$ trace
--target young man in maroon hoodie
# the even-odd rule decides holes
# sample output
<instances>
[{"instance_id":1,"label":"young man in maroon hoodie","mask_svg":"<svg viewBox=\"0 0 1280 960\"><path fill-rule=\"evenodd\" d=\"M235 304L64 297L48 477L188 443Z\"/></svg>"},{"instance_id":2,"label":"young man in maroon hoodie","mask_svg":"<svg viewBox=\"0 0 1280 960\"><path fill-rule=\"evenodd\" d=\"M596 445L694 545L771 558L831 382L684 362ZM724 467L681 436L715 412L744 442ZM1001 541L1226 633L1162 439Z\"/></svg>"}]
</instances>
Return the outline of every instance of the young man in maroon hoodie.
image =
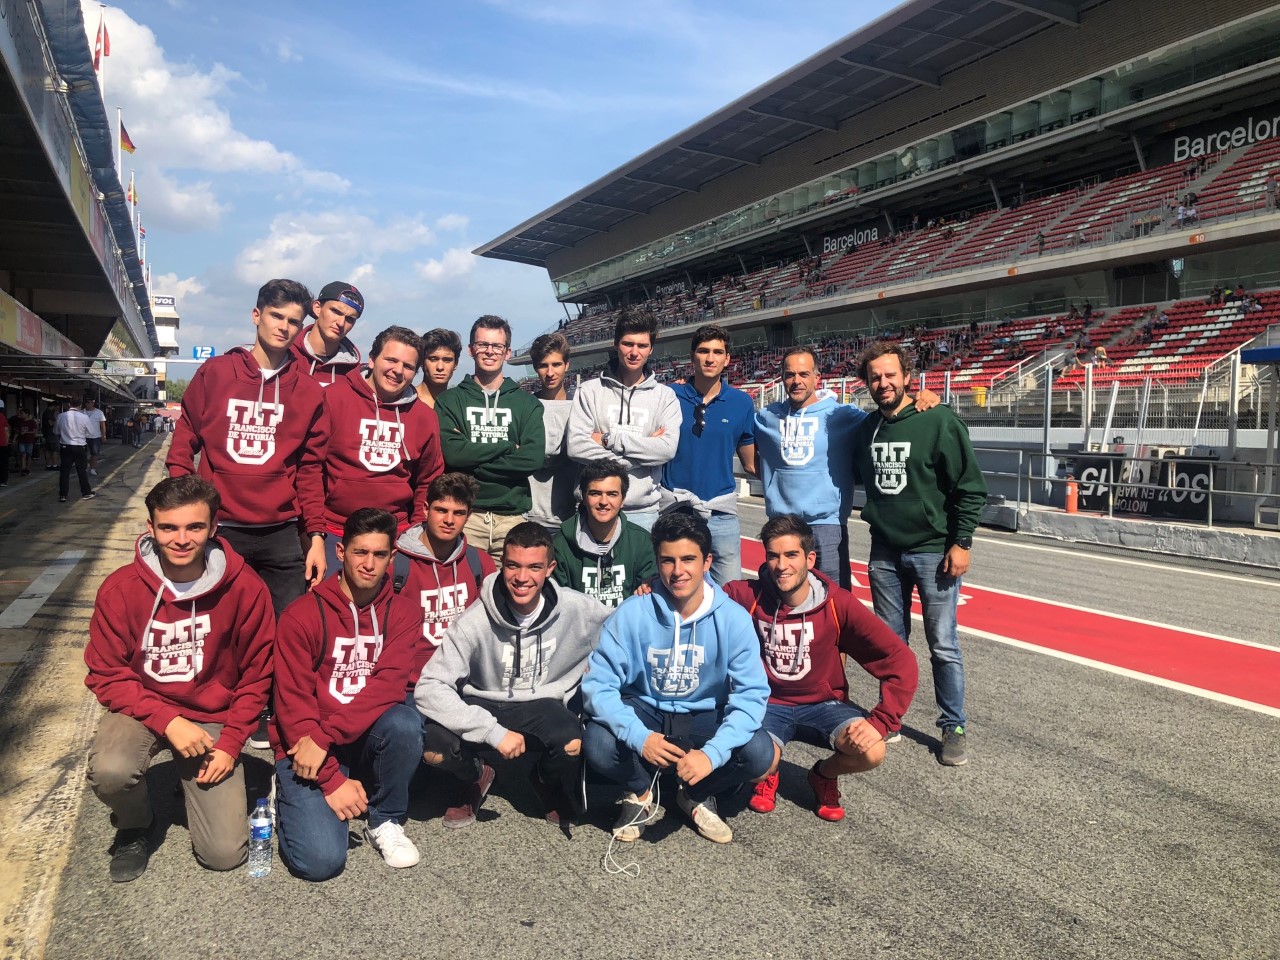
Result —
<instances>
[{"instance_id":1,"label":"young man in maroon hoodie","mask_svg":"<svg viewBox=\"0 0 1280 960\"><path fill-rule=\"evenodd\" d=\"M844 816L837 780L840 775L870 771L884 760L886 735L898 730L918 684L916 657L897 635L849 593L818 572L814 533L808 524L794 515L784 514L771 518L760 532L766 555L757 580L736 580L726 585L725 592L752 614L771 691L762 727L774 739L777 759L768 777L756 785L749 807L763 814L775 809L779 778L777 767L782 748L799 734L808 741L832 747L832 755L812 765L807 779L816 796L816 814L825 821L840 821ZM842 654L852 658L880 683L880 701L868 713L850 703Z\"/></svg>"},{"instance_id":2,"label":"young man in maroon hoodie","mask_svg":"<svg viewBox=\"0 0 1280 960\"><path fill-rule=\"evenodd\" d=\"M275 622L267 587L225 541L215 535L219 496L214 486L195 476L163 480L147 495L148 533L138 540L134 562L110 574L97 593L85 656L88 686L109 712L101 720L89 757L88 780L96 795L111 809L117 832L110 868L113 882L131 881L146 871L153 814L145 776L150 758L164 746L172 750L184 793L191 841L198 862L213 870L232 870L245 860L248 840L245 782L238 760L244 742L257 723L270 683Z\"/></svg>"},{"instance_id":3,"label":"young man in maroon hoodie","mask_svg":"<svg viewBox=\"0 0 1280 960\"><path fill-rule=\"evenodd\" d=\"M309 311L315 322L301 331L291 348L303 370L323 388L334 384L352 370L360 367L361 353L348 336L364 310L364 298L358 289L345 281L332 281L324 286L315 300L311 303Z\"/></svg>"},{"instance_id":4,"label":"young man in maroon hoodie","mask_svg":"<svg viewBox=\"0 0 1280 960\"><path fill-rule=\"evenodd\" d=\"M396 543L397 553L392 579L397 591L417 600L422 610L423 660L412 677L415 683L423 665L442 640L446 630L480 595L480 587L485 577L496 572L496 566L488 554L468 544L463 531L478 491L478 482L468 474L454 472L440 475L428 486L426 519L403 532Z\"/></svg>"},{"instance_id":5,"label":"young man in maroon hoodie","mask_svg":"<svg viewBox=\"0 0 1280 960\"><path fill-rule=\"evenodd\" d=\"M185 391L166 464L171 478L197 472L216 486L223 501L218 521L222 536L268 584L276 614L325 575L323 466L329 439L329 417L319 385L295 362L291 347L298 335L312 295L297 281L276 279L261 287L252 316L257 338L252 347L237 347L199 367ZM305 559L300 539L299 522L309 540ZM200 453L198 472L193 462Z\"/></svg>"},{"instance_id":6,"label":"young man in maroon hoodie","mask_svg":"<svg viewBox=\"0 0 1280 960\"><path fill-rule=\"evenodd\" d=\"M325 519L329 535L339 535L348 516L359 507L372 506L393 513L401 530L425 517L428 485L443 472L438 419L434 410L419 402L413 384L421 353L421 340L412 330L394 325L380 332L374 340L367 369L354 369L324 393L332 427L324 468L326 492Z\"/></svg>"},{"instance_id":7,"label":"young man in maroon hoodie","mask_svg":"<svg viewBox=\"0 0 1280 960\"><path fill-rule=\"evenodd\" d=\"M327 880L342 871L347 859L349 821L368 811L365 836L389 866L405 869L418 863L418 850L402 831L408 808L410 781L422 757L422 719L407 702L413 666L422 643L417 607L409 598L395 593L386 574L394 552L395 518L385 511L362 507L347 519L338 549L339 571L287 608L280 620L275 661L276 709L272 740L276 761L279 844L282 859L298 876L315 881Z\"/></svg>"}]
</instances>

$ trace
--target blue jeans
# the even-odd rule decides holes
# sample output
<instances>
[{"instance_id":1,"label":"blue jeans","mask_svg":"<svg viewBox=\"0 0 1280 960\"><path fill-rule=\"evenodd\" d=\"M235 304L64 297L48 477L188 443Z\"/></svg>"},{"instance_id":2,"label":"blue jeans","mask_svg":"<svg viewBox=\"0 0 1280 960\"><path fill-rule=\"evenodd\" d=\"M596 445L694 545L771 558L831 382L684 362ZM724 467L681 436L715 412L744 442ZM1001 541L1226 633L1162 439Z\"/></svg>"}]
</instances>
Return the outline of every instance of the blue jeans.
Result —
<instances>
[{"instance_id":1,"label":"blue jeans","mask_svg":"<svg viewBox=\"0 0 1280 960\"><path fill-rule=\"evenodd\" d=\"M640 527L647 532L651 531L656 521L660 514L656 508L654 510L636 511L624 511L624 515L626 519Z\"/></svg>"},{"instance_id":2,"label":"blue jeans","mask_svg":"<svg viewBox=\"0 0 1280 960\"><path fill-rule=\"evenodd\" d=\"M586 726L584 751L588 764L608 780L621 785L634 794L641 795L647 791L657 769L649 764L626 744L616 739L608 728L593 718ZM733 750L727 762L694 786L686 786L686 794L695 803L761 777L767 772L773 760L773 744L767 733L758 729L747 743ZM623 701L648 729L672 739L684 740L696 750L714 736L722 721L716 710L678 714L661 711L636 698L623 696Z\"/></svg>"},{"instance_id":3,"label":"blue jeans","mask_svg":"<svg viewBox=\"0 0 1280 960\"><path fill-rule=\"evenodd\" d=\"M817 555L817 569L838 585L849 590L852 584L850 567L848 531L845 523L838 524L815 524L811 525L815 540L815 547Z\"/></svg>"},{"instance_id":4,"label":"blue jeans","mask_svg":"<svg viewBox=\"0 0 1280 960\"><path fill-rule=\"evenodd\" d=\"M936 702L940 711L937 726L944 730L966 724L964 705L965 686L963 661L957 634L957 607L962 579L945 575L942 571L944 553L905 553L873 541L868 565L874 612L905 642L909 642L911 620L910 607L913 588L918 592L923 614L925 638L929 648Z\"/></svg>"},{"instance_id":5,"label":"blue jeans","mask_svg":"<svg viewBox=\"0 0 1280 960\"><path fill-rule=\"evenodd\" d=\"M866 712L848 703L835 700L830 700L812 704L792 705L768 703L762 727L781 748L796 737L798 730L806 743L819 738L834 751L836 736L853 721L866 718Z\"/></svg>"},{"instance_id":6,"label":"blue jeans","mask_svg":"<svg viewBox=\"0 0 1280 960\"><path fill-rule=\"evenodd\" d=\"M410 782L422 758L422 716L408 704L397 704L387 709L364 736L351 744L334 746L330 751L338 760L343 774L361 781L368 798L368 824L372 829L391 819L402 824L407 816ZM277 824L280 854L287 866L302 878L319 882L336 876L346 865L349 822L341 821L328 805L321 789L315 782L298 779L293 773L291 760L287 757L276 762L277 794Z\"/></svg>"},{"instance_id":7,"label":"blue jeans","mask_svg":"<svg viewBox=\"0 0 1280 960\"><path fill-rule=\"evenodd\" d=\"M710 573L713 580L721 586L731 581L742 579L741 546L741 537L739 520L736 514L714 511L708 520L713 558Z\"/></svg>"}]
</instances>

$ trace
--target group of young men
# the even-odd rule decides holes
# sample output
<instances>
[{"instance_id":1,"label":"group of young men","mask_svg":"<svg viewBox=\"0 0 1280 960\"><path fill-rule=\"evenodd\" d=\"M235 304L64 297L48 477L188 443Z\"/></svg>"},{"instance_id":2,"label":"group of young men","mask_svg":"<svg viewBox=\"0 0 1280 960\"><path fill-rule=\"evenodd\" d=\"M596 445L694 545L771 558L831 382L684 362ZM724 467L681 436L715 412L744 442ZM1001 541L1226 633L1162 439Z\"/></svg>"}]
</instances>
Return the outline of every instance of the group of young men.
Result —
<instances>
[{"instance_id":1,"label":"group of young men","mask_svg":"<svg viewBox=\"0 0 1280 960\"><path fill-rule=\"evenodd\" d=\"M648 366L657 332L650 320L621 319L613 365L568 398L569 346L558 333L539 338L530 350L543 390L534 398L503 375L512 333L501 317L482 316L469 331L474 372L449 389L462 346L456 333L391 327L376 335L367 362L348 337L366 304L352 284L328 283L316 298L294 280L264 284L253 312L255 343L205 363L187 388L162 481L147 496L148 522L133 561L102 583L91 624L87 683L107 709L90 754L89 781L116 821L111 879L131 881L146 869L153 816L145 775L150 757L167 746L176 756L197 861L215 870L243 863L249 841L241 751L268 714L280 856L297 876L323 881L344 869L351 821L366 816L366 840L394 868L418 863L418 849L404 832L413 781L423 763L450 778L444 827L470 826L495 779L495 761L535 754L528 779L549 821L566 826L585 812L587 768L624 791L613 838L633 842L659 813L661 775L675 774L677 803L704 838L731 841L716 796L751 782L751 810L775 809L782 747L799 735L832 748L807 774L818 817L842 819L837 777L877 767L917 688L917 663L907 644L912 587L920 592L941 718L943 764L964 763L963 670L955 637L955 603L985 491L964 427L945 407L925 411L907 396L910 362L898 347L877 344L861 362L879 412L867 417L820 394L816 354L796 347L782 360L787 399L757 413L749 397L728 384L729 334L712 325L693 334L691 378L673 387L657 383ZM764 563L756 580L742 579L734 458L765 483ZM867 488L874 616L850 595L846 524L857 479ZM850 702L843 658L851 657L880 683L879 702L865 711Z\"/></svg>"}]
</instances>

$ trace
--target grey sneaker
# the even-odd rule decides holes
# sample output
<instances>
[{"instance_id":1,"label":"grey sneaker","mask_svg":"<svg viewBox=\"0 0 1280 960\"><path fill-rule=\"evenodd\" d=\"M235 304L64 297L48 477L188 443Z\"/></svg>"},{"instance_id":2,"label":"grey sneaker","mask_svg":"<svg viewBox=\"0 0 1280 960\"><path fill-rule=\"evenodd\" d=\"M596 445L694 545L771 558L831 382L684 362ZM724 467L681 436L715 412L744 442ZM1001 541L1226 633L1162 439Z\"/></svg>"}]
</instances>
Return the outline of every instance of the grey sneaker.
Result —
<instances>
[{"instance_id":1,"label":"grey sneaker","mask_svg":"<svg viewBox=\"0 0 1280 960\"><path fill-rule=\"evenodd\" d=\"M690 818L700 835L713 842L724 844L731 842L733 836L731 828L720 818L715 798L711 797L696 803L689 798L683 786L679 790L677 799L680 807Z\"/></svg>"},{"instance_id":2,"label":"grey sneaker","mask_svg":"<svg viewBox=\"0 0 1280 960\"><path fill-rule=\"evenodd\" d=\"M949 766L959 766L967 763L969 759L967 753L965 731L962 725L944 730L942 737L942 744L939 756L940 763Z\"/></svg>"},{"instance_id":3,"label":"grey sneaker","mask_svg":"<svg viewBox=\"0 0 1280 960\"><path fill-rule=\"evenodd\" d=\"M634 793L627 793L620 800L620 814L612 830L613 838L621 842L633 842L639 839L647 825L658 817L659 811L651 793L649 800L643 801Z\"/></svg>"}]
</instances>

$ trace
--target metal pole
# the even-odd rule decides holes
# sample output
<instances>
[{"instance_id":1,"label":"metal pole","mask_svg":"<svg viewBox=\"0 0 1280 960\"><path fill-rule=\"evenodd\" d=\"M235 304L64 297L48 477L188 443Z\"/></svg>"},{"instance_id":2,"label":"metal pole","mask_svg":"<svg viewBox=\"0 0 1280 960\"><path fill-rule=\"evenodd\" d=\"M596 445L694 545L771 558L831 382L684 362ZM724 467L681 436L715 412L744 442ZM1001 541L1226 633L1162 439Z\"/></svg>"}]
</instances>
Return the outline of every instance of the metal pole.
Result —
<instances>
[{"instance_id":1,"label":"metal pole","mask_svg":"<svg viewBox=\"0 0 1280 960\"><path fill-rule=\"evenodd\" d=\"M1237 451L1238 435L1239 401L1241 368L1239 351L1232 354L1230 369L1230 391L1228 401L1228 447L1229 455L1234 458ZM1273 375L1277 371L1273 367Z\"/></svg>"},{"instance_id":2,"label":"metal pole","mask_svg":"<svg viewBox=\"0 0 1280 960\"><path fill-rule=\"evenodd\" d=\"M1201 419L1207 395L1209 376L1207 368L1202 377L1202 388L1192 433L1191 442L1190 446L1194 448L1197 444Z\"/></svg>"},{"instance_id":3,"label":"metal pole","mask_svg":"<svg viewBox=\"0 0 1280 960\"><path fill-rule=\"evenodd\" d=\"M1085 369L1084 396L1082 415L1083 423L1083 430L1082 447L1085 452L1089 452L1091 436L1091 423L1093 411L1094 399L1093 365L1089 364Z\"/></svg>"},{"instance_id":4,"label":"metal pole","mask_svg":"<svg viewBox=\"0 0 1280 960\"><path fill-rule=\"evenodd\" d=\"M1113 380L1103 431L1103 436L1101 444L1101 448L1105 450L1109 449L1111 444L1111 431L1114 413L1117 402L1120 385L1118 380Z\"/></svg>"},{"instance_id":5,"label":"metal pole","mask_svg":"<svg viewBox=\"0 0 1280 960\"><path fill-rule=\"evenodd\" d=\"M944 372L944 383L943 402L949 405L952 403L952 374L950 370Z\"/></svg>"}]
</instances>

